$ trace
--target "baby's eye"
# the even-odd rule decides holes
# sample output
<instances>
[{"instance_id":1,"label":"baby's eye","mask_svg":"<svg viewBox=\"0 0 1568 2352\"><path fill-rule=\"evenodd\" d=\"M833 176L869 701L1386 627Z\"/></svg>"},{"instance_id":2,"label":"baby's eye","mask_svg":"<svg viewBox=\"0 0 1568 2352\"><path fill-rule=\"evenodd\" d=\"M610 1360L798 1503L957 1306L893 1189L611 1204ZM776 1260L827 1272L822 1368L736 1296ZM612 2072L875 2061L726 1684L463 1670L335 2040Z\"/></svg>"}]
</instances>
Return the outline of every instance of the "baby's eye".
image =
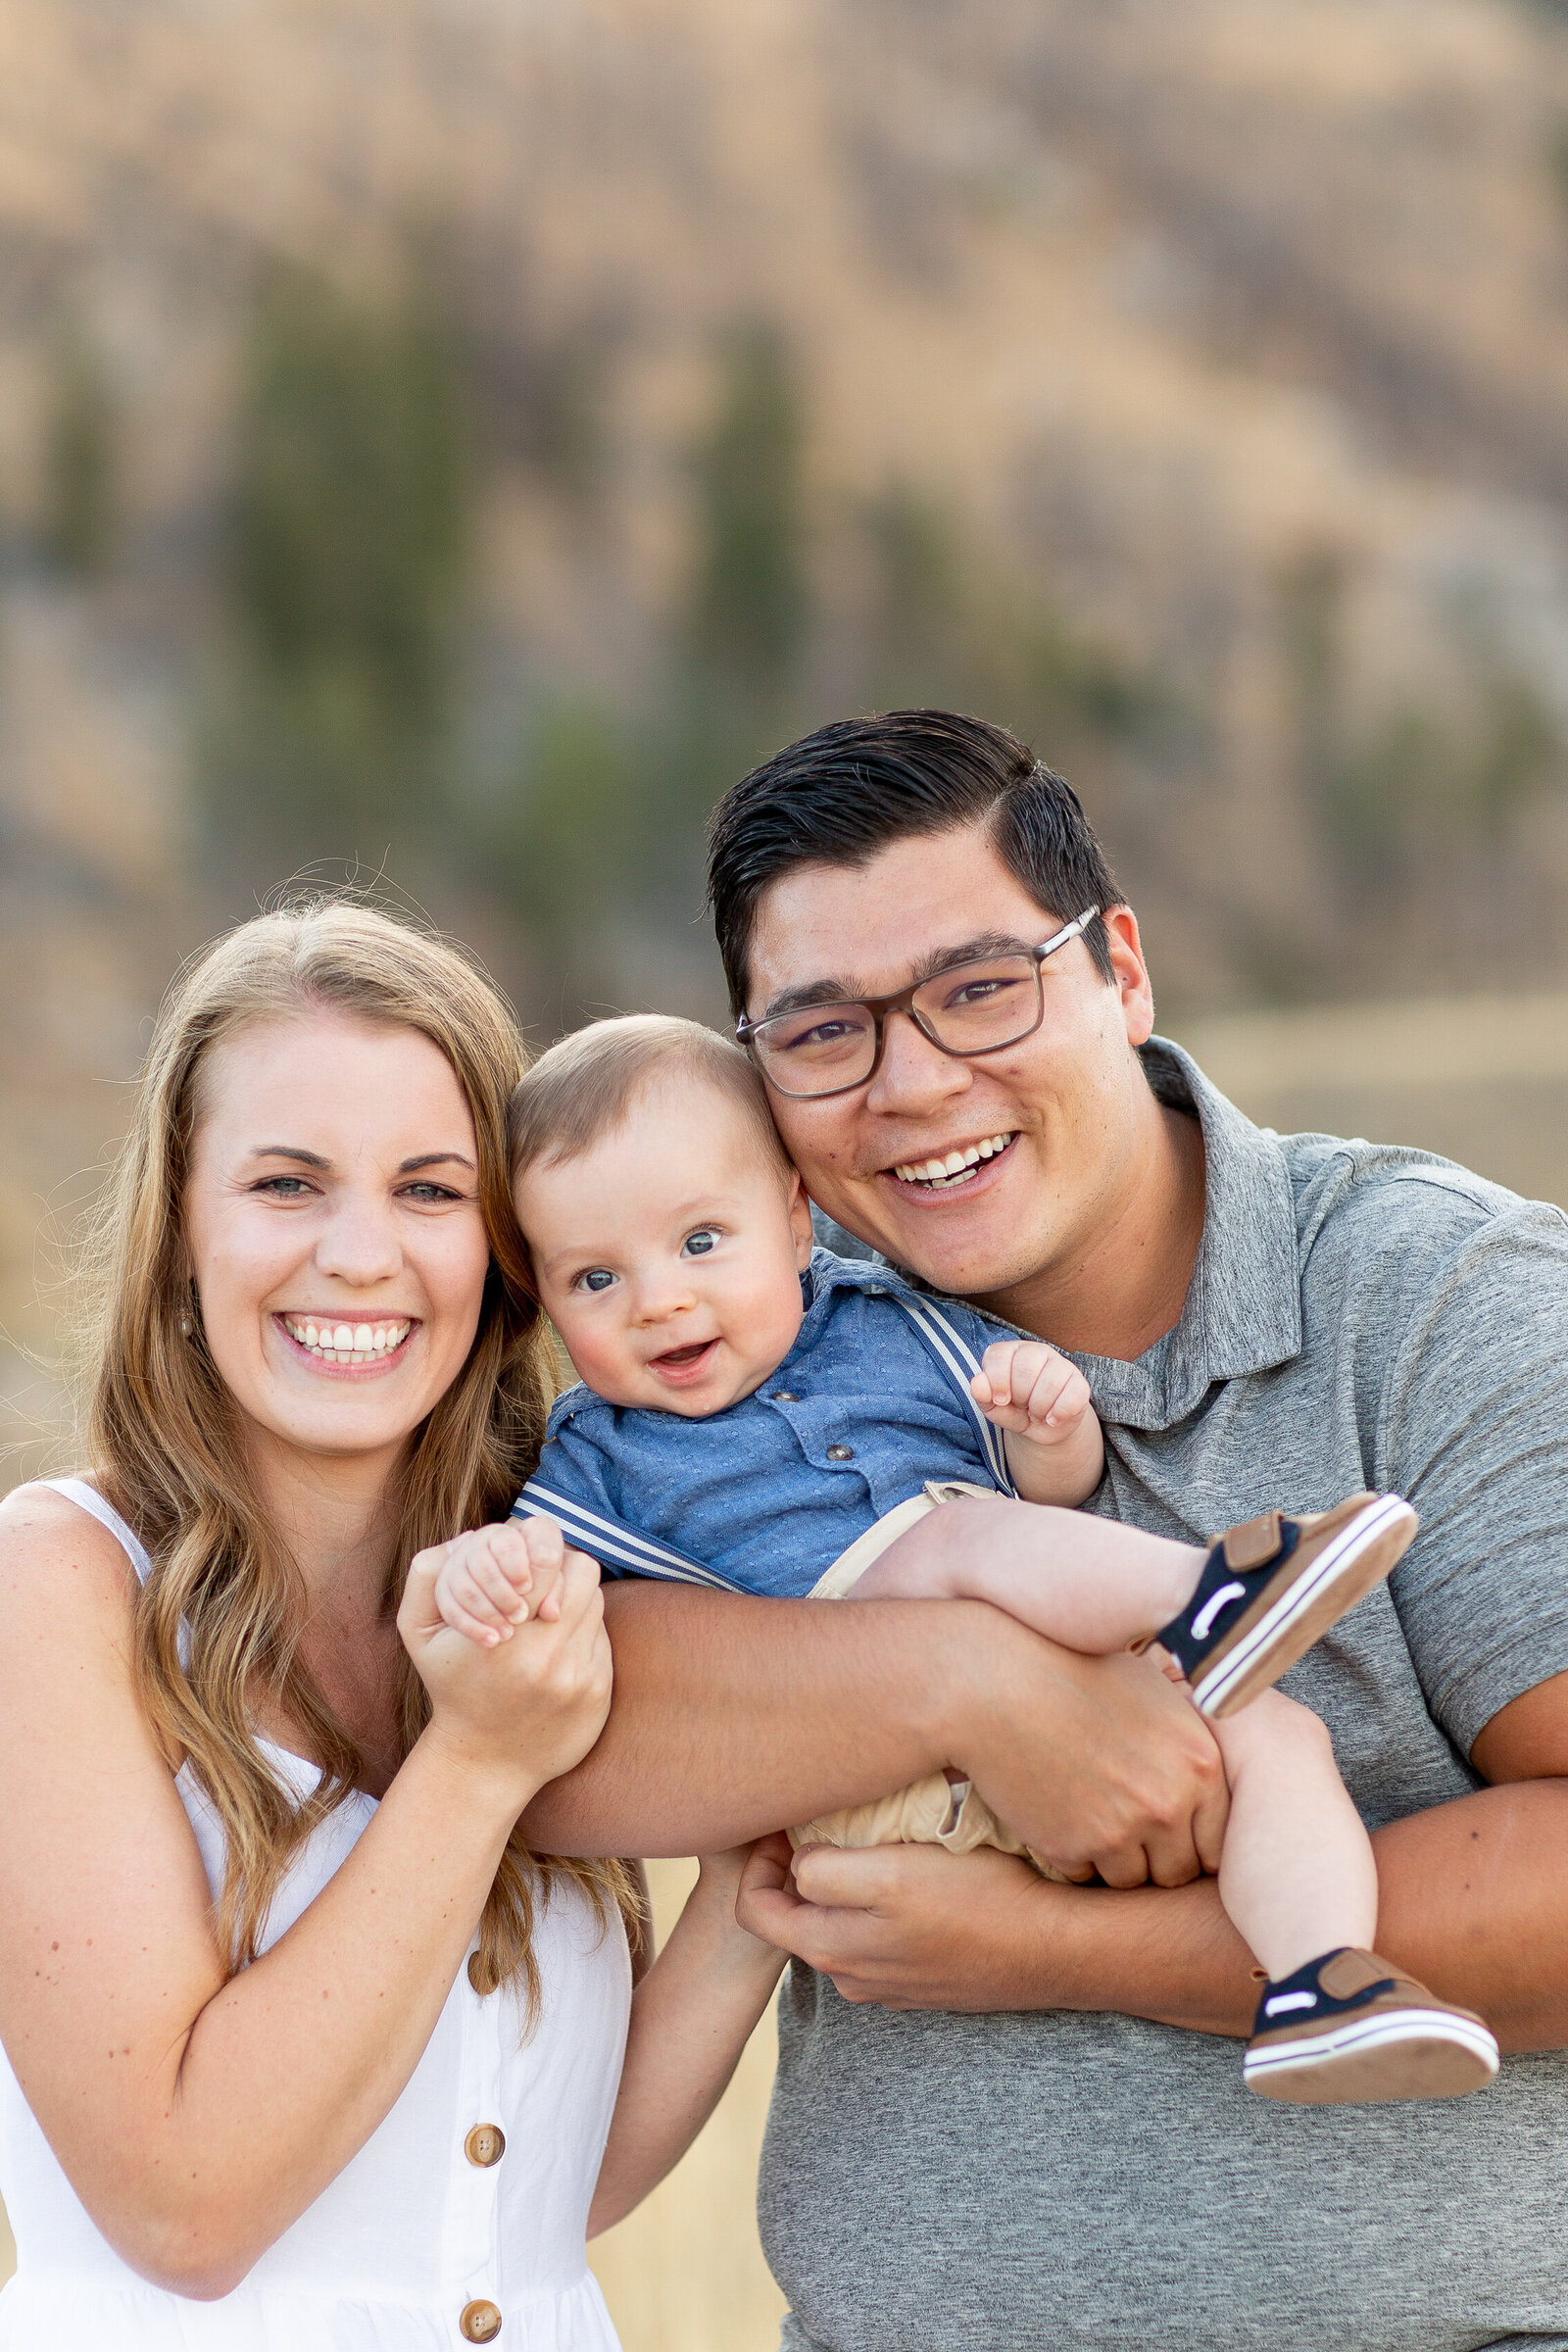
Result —
<instances>
[{"instance_id":1,"label":"baby's eye","mask_svg":"<svg viewBox=\"0 0 1568 2352\"><path fill-rule=\"evenodd\" d=\"M688 1236L683 1245L682 1254L696 1256L710 1252L715 1246L718 1237L715 1231L705 1228L699 1229Z\"/></svg>"},{"instance_id":2,"label":"baby's eye","mask_svg":"<svg viewBox=\"0 0 1568 2352\"><path fill-rule=\"evenodd\" d=\"M615 1278L610 1270L602 1268L589 1268L576 1278L576 1287L591 1293L602 1293L612 1286Z\"/></svg>"}]
</instances>

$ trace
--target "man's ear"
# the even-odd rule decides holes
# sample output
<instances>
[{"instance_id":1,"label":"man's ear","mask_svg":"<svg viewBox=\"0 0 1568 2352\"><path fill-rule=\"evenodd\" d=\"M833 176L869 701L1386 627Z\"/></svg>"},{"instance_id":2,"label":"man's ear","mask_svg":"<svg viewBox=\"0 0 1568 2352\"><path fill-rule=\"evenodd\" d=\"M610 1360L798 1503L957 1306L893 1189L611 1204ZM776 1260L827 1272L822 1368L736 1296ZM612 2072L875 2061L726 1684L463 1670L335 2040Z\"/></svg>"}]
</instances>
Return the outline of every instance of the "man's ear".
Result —
<instances>
[{"instance_id":1,"label":"man's ear","mask_svg":"<svg viewBox=\"0 0 1568 2352\"><path fill-rule=\"evenodd\" d=\"M808 1266L814 1245L814 1237L811 1219L811 1205L799 1172L793 1169L790 1173L789 1215L798 1268L803 1271Z\"/></svg>"},{"instance_id":2,"label":"man's ear","mask_svg":"<svg viewBox=\"0 0 1568 2352\"><path fill-rule=\"evenodd\" d=\"M1103 920L1128 1041L1135 1048L1147 1041L1153 1029L1154 1013L1152 984L1142 950L1138 919L1131 908L1123 905L1106 909Z\"/></svg>"}]
</instances>

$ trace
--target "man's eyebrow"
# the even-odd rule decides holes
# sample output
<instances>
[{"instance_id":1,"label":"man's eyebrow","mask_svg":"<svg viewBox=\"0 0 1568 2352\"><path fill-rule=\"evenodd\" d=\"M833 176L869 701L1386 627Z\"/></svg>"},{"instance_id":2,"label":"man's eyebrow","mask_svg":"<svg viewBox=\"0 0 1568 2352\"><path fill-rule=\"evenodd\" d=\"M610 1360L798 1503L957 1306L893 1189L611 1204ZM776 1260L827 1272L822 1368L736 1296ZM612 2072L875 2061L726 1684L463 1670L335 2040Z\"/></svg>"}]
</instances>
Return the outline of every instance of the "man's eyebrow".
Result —
<instances>
[{"instance_id":1,"label":"man's eyebrow","mask_svg":"<svg viewBox=\"0 0 1568 2352\"><path fill-rule=\"evenodd\" d=\"M930 951L910 967L906 985L915 985L956 965L985 956L1005 954L1028 954L1034 944L1015 935L993 932ZM780 991L767 1003L762 1019L826 1004L862 1001L867 996L898 992L869 991L853 978L830 977Z\"/></svg>"}]
</instances>

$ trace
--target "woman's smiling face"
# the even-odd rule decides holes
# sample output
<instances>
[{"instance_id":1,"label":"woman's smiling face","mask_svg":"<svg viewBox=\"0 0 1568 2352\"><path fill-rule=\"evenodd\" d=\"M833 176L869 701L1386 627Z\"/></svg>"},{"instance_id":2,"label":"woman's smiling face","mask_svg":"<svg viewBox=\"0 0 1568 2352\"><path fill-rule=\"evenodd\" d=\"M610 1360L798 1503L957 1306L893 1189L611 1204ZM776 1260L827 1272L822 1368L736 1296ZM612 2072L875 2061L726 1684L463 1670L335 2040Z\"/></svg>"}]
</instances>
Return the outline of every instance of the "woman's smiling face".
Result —
<instances>
[{"instance_id":1,"label":"woman's smiling face","mask_svg":"<svg viewBox=\"0 0 1568 2352\"><path fill-rule=\"evenodd\" d=\"M477 1330L490 1252L479 1200L474 1122L447 1057L419 1032L320 1007L290 1016L254 1022L214 1047L203 1070L185 1203L186 1236L206 1345L219 1375L253 1429L290 1451L320 1456L396 1457L462 1369Z\"/></svg>"}]
</instances>

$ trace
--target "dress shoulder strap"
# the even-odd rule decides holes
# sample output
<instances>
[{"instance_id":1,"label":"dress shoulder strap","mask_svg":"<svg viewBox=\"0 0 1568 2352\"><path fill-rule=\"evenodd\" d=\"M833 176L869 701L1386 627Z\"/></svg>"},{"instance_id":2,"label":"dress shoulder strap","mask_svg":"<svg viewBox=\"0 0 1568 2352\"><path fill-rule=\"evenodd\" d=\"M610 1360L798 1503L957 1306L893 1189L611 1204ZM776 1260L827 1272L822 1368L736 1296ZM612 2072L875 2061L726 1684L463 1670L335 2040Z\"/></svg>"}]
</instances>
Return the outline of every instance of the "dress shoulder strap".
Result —
<instances>
[{"instance_id":1,"label":"dress shoulder strap","mask_svg":"<svg viewBox=\"0 0 1568 2352\"><path fill-rule=\"evenodd\" d=\"M118 1541L127 1555L140 1581L145 1584L151 1570L150 1557L145 1547L123 1519L117 1513L88 1482L77 1478L67 1477L43 1480L37 1483L57 1492L92 1517Z\"/></svg>"}]
</instances>

